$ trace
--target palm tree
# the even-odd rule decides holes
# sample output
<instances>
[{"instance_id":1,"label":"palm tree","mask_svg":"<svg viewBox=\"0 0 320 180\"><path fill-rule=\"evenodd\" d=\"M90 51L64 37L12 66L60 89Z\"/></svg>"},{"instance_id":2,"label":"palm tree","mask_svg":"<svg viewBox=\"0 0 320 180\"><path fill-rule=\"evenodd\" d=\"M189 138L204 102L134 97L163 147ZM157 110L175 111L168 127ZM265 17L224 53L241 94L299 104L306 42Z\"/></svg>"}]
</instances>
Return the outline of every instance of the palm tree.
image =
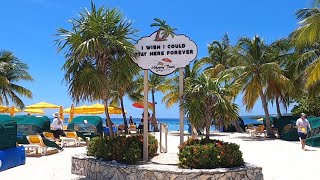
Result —
<instances>
[{"instance_id":1,"label":"palm tree","mask_svg":"<svg viewBox=\"0 0 320 180\"><path fill-rule=\"evenodd\" d=\"M132 22L125 20L123 14L115 9L105 9L104 7L96 8L93 2L91 2L91 11L86 10L80 13L79 19L74 19L70 21L72 26L71 31L61 28L58 30L58 34L55 35L61 38L57 39L58 51L66 50L64 53L67 60L62 68L66 71L65 80L69 83L69 92L77 104L81 100L100 100L104 101L107 124L110 130L110 137L113 138L112 124L108 110L108 105L111 97L110 93L111 73L114 69L112 69L112 63L115 61L125 62L135 58L135 49L131 42L133 36L136 31L132 27ZM125 71L128 69L122 69Z\"/></svg>"},{"instance_id":2,"label":"palm tree","mask_svg":"<svg viewBox=\"0 0 320 180\"><path fill-rule=\"evenodd\" d=\"M239 84L243 85L243 90L244 94L243 99L243 103L245 104L248 111L251 110L260 96L262 103L266 118L267 133L269 137L275 137L271 127L269 110L268 109L268 104L265 91L270 80L274 81L278 84L284 84L288 83L289 79L283 75L283 71L279 65L275 60L278 56L275 55L272 49L263 42L260 38L256 36L251 40L248 38L241 38L238 43L234 51L234 55L238 60L239 65L230 69L232 71L236 71L239 75L236 80Z\"/></svg>"},{"instance_id":3,"label":"palm tree","mask_svg":"<svg viewBox=\"0 0 320 180\"><path fill-rule=\"evenodd\" d=\"M313 8L307 8L301 9L296 12L297 17L300 21L300 27L294 31L291 35L292 38L295 44L298 46L312 45L316 43L319 43L320 39L320 10L319 8L320 0L316 0Z\"/></svg>"},{"instance_id":4,"label":"palm tree","mask_svg":"<svg viewBox=\"0 0 320 180\"><path fill-rule=\"evenodd\" d=\"M217 41L213 41L208 47L209 56L202 59L205 63L209 65L206 69L209 69L219 64L221 64L227 68L229 67L229 65L231 58L232 48L229 43L229 39L228 34L225 34L222 39L221 42Z\"/></svg>"},{"instance_id":5,"label":"palm tree","mask_svg":"<svg viewBox=\"0 0 320 180\"><path fill-rule=\"evenodd\" d=\"M295 72L294 74L290 69L292 65L296 58L292 44L291 44L289 39L281 39L274 42L270 45L270 49L272 49L272 51L274 58L275 62L278 63L283 70L284 75L289 79L289 81L285 81L285 83L279 83L273 79L269 79L268 84L266 90L266 94L267 100L271 101L271 103L275 102L276 105L277 115L279 117L281 116L280 103L281 101L283 105L286 109L287 109L290 103L290 99L292 98L292 94L294 77Z\"/></svg>"},{"instance_id":6,"label":"palm tree","mask_svg":"<svg viewBox=\"0 0 320 180\"><path fill-rule=\"evenodd\" d=\"M214 119L221 118L225 118L230 121L236 121L238 117L238 112L239 110L236 104L233 103L232 100L235 96L233 92L234 87L229 83L227 83L231 76L224 74L217 78L211 77L208 75L203 74L198 77L194 79L188 78L186 82L185 101L182 106L185 110L186 115L188 116L190 121L197 127L201 126L204 122L206 129L206 139L209 140L210 128L211 124Z\"/></svg>"},{"instance_id":7,"label":"palm tree","mask_svg":"<svg viewBox=\"0 0 320 180\"><path fill-rule=\"evenodd\" d=\"M320 74L318 73L320 70L320 44L319 46L320 38L320 11L319 7L320 3L320 0L316 0L313 8L306 8L298 10L296 14L298 19L300 20L300 27L293 32L290 36L291 39L295 45L298 52L301 54L298 65L302 65L304 68L305 84L306 88L310 91L317 88L320 82Z\"/></svg>"},{"instance_id":8,"label":"palm tree","mask_svg":"<svg viewBox=\"0 0 320 180\"><path fill-rule=\"evenodd\" d=\"M154 18L154 22L155 20L156 22L151 24L150 27L159 27L159 29L157 31L156 38L155 36L155 41L166 41L166 39L170 34L173 38L174 34L174 31L178 29L174 28L170 27L172 26L167 25L165 20L162 20L158 18ZM160 39L160 34L162 31L162 36Z\"/></svg>"},{"instance_id":9,"label":"palm tree","mask_svg":"<svg viewBox=\"0 0 320 180\"><path fill-rule=\"evenodd\" d=\"M140 94L139 89L140 85L138 84L137 80L134 80L134 76L138 74L140 72L140 68L136 64L132 64L132 61L128 61L128 63L121 62L117 62L112 65L114 65L112 75L112 90L113 88L112 95L112 103L110 104L120 104L121 110L122 108L122 112L125 128L125 132L128 133L128 128L126 114L124 108L124 103L123 99L126 94L132 101L140 101L144 97ZM123 69L127 69L128 71L124 74Z\"/></svg>"},{"instance_id":10,"label":"palm tree","mask_svg":"<svg viewBox=\"0 0 320 180\"><path fill-rule=\"evenodd\" d=\"M167 108L169 108L173 106L174 104L179 103L179 76L175 76L171 79L172 78L167 78L166 77L165 82L167 89L165 96L162 98L162 102L165 103ZM190 77L191 78L193 79L199 76L200 75L200 71L203 66L203 61L198 60L194 60L192 67L191 65L187 65L184 69L184 85L185 83L185 79Z\"/></svg>"},{"instance_id":11,"label":"palm tree","mask_svg":"<svg viewBox=\"0 0 320 180\"><path fill-rule=\"evenodd\" d=\"M24 87L17 84L20 80L32 81L33 79L29 73L27 72L28 68L28 65L24 63L11 52L3 50L4 51L0 51L0 103L8 105L10 100L13 103L17 106L22 109L26 106L25 105L19 96L30 98L32 98L32 92Z\"/></svg>"}]
</instances>

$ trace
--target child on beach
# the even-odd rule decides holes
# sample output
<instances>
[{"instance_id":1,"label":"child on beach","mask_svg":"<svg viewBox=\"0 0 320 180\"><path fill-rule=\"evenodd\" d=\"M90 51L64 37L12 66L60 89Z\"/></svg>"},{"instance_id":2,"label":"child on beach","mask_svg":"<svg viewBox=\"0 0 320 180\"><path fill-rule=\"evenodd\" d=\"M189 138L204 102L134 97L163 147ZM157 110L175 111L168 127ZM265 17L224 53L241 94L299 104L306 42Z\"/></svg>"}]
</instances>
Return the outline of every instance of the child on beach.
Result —
<instances>
[{"instance_id":1,"label":"child on beach","mask_svg":"<svg viewBox=\"0 0 320 180\"><path fill-rule=\"evenodd\" d=\"M306 140L308 129L309 127L309 131L311 129L310 125L307 119L306 120L306 115L305 113L301 113L301 118L300 118L296 121L296 125L298 130L298 134L300 139L301 145L303 150L307 150L305 148Z\"/></svg>"}]
</instances>

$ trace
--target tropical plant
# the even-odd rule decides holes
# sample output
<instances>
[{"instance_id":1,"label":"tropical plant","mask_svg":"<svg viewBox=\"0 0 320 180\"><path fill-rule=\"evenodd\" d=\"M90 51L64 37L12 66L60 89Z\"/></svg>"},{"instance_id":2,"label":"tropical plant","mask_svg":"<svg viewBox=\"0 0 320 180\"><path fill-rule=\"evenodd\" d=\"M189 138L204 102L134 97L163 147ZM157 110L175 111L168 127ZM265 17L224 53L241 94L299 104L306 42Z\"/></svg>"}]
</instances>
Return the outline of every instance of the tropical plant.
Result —
<instances>
[{"instance_id":1,"label":"tropical plant","mask_svg":"<svg viewBox=\"0 0 320 180\"><path fill-rule=\"evenodd\" d=\"M293 115L300 115L301 113L305 113L309 115L318 116L320 116L320 95L316 95L312 97L310 97L306 93L302 95L300 93L300 98L296 100L296 104L294 106L291 111Z\"/></svg>"},{"instance_id":2,"label":"tropical plant","mask_svg":"<svg viewBox=\"0 0 320 180\"><path fill-rule=\"evenodd\" d=\"M230 45L228 34L225 34L222 39L221 42L217 41L213 41L208 47L209 56L202 59L207 65L210 65L205 69L209 69L214 67L220 64L224 66L226 68L228 68L231 60L232 51L232 47Z\"/></svg>"},{"instance_id":3,"label":"tropical plant","mask_svg":"<svg viewBox=\"0 0 320 180\"><path fill-rule=\"evenodd\" d=\"M266 94L267 100L271 102L273 105L274 101L276 105L277 115L279 118L281 115L280 101L281 103L282 101L282 105L287 109L294 95L294 90L293 85L296 77L294 71L293 73L292 64L296 62L296 55L295 53L292 45L288 39L281 39L276 41L271 44L269 49L271 54L274 58L274 62L276 62L283 70L283 74L289 79L288 81L284 81L284 83L280 83L272 78L268 80L267 86L266 89Z\"/></svg>"},{"instance_id":4,"label":"tropical plant","mask_svg":"<svg viewBox=\"0 0 320 180\"><path fill-rule=\"evenodd\" d=\"M26 88L17 84L17 83L21 81L21 80L32 81L33 79L29 73L28 72L28 65L24 63L11 52L4 50L0 52L0 95L0 103L8 105L10 100L13 103L17 106L22 109L26 106L25 105L19 96L30 98L32 98L32 92Z\"/></svg>"},{"instance_id":5,"label":"tropical plant","mask_svg":"<svg viewBox=\"0 0 320 180\"><path fill-rule=\"evenodd\" d=\"M274 52L272 48L264 43L257 35L252 40L248 38L241 38L235 48L234 55L235 58L238 59L238 65L230 69L231 71L235 72L239 75L236 80L237 83L242 85L243 92L244 94L243 98L243 102L246 106L246 110L251 110L255 104L259 97L260 97L265 114L266 118L266 123L267 133L269 137L275 137L271 127L269 110L268 109L268 104L266 94L266 89L268 84L271 80L277 84L289 84L289 79L283 75L283 71L280 66L276 61L278 57Z\"/></svg>"},{"instance_id":6,"label":"tropical plant","mask_svg":"<svg viewBox=\"0 0 320 180\"><path fill-rule=\"evenodd\" d=\"M305 83L306 88L310 90L315 88L316 90L320 82L320 44L319 46L320 40L320 11L319 7L320 1L316 0L314 8L306 8L298 10L296 14L300 22L301 26L297 29L290 35L291 39L295 45L297 50L301 55L299 59L301 61L297 64L304 67Z\"/></svg>"},{"instance_id":7,"label":"tropical plant","mask_svg":"<svg viewBox=\"0 0 320 180\"><path fill-rule=\"evenodd\" d=\"M185 114L189 117L189 121L197 127L198 127L202 124L205 124L206 130L206 138L209 142L210 127L214 119L221 118L226 118L230 122L238 120L238 114L239 110L237 106L232 101L236 94L233 92L234 84L227 83L230 78L230 74L223 74L218 77L212 77L208 75L202 74L200 76L194 79L190 78L186 79L185 101L182 105L183 109L185 110ZM221 113L226 113L226 112L230 115L226 116L220 117Z\"/></svg>"},{"instance_id":8,"label":"tropical plant","mask_svg":"<svg viewBox=\"0 0 320 180\"><path fill-rule=\"evenodd\" d=\"M93 101L100 100L104 101L107 124L110 130L110 136L113 137L112 124L108 110L109 102L111 97L110 93L111 73L114 69L112 69L112 63L116 61L126 62L135 58L135 49L132 43L131 44L132 37L136 31L132 27L132 23L124 18L123 14L116 9L106 9L103 7L97 8L92 1L91 4L91 11L87 10L87 9L80 13L79 19L72 19L70 22L72 26L71 30L60 28L56 36L61 37L57 40L58 52L65 50L66 61L63 68L66 72L65 79L69 83L69 92L73 100L77 103L81 100L86 100ZM123 69L124 73L128 69Z\"/></svg>"},{"instance_id":9,"label":"tropical plant","mask_svg":"<svg viewBox=\"0 0 320 180\"><path fill-rule=\"evenodd\" d=\"M313 8L307 8L301 9L296 12L297 17L300 21L300 27L295 30L291 35L292 38L295 44L298 46L312 45L320 42L320 8L319 10L320 1L316 0Z\"/></svg>"},{"instance_id":10,"label":"tropical plant","mask_svg":"<svg viewBox=\"0 0 320 180\"><path fill-rule=\"evenodd\" d=\"M140 68L135 64L133 64L130 61L122 62L119 61L114 63L112 69L115 69L112 72L111 85L112 83L112 96L111 105L117 104L116 105L120 104L122 111L123 118L125 127L125 132L128 133L128 128L125 110L124 109L124 101L123 99L126 94L132 101L141 101L143 97L140 93L139 90L140 85L139 84L136 79L134 81L134 76L138 74L140 72ZM123 73L123 69L127 69L127 72Z\"/></svg>"},{"instance_id":11,"label":"tropical plant","mask_svg":"<svg viewBox=\"0 0 320 180\"><path fill-rule=\"evenodd\" d=\"M173 38L174 34L174 31L178 29L174 28L170 27L172 26L167 25L165 20L162 20L158 18L154 18L154 22L155 20L156 22L151 24L150 27L159 27L159 28L156 35L155 40L156 41L166 41L166 39L170 34ZM160 34L162 34L162 37L160 37Z\"/></svg>"}]
</instances>

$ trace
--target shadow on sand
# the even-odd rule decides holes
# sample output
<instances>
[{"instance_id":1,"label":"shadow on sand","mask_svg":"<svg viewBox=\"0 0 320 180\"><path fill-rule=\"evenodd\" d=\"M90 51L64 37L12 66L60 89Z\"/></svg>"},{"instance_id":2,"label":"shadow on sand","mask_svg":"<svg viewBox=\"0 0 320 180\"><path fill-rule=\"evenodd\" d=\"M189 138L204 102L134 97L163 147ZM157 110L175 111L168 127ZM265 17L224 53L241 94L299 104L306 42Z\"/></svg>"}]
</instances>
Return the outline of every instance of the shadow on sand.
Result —
<instances>
[{"instance_id":1,"label":"shadow on sand","mask_svg":"<svg viewBox=\"0 0 320 180\"><path fill-rule=\"evenodd\" d=\"M233 139L242 139L244 141L272 141L277 139L278 138L273 138L259 137L260 136L256 137L241 136L238 136Z\"/></svg>"}]
</instances>

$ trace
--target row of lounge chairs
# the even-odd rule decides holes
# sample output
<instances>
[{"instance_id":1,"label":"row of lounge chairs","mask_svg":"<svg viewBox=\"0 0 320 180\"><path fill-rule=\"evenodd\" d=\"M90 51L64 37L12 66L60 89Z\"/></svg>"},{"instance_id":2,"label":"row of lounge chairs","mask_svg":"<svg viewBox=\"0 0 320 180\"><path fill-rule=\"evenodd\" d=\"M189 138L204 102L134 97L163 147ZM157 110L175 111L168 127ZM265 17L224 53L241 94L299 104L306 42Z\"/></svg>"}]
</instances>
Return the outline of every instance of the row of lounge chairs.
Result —
<instances>
[{"instance_id":1,"label":"row of lounge chairs","mask_svg":"<svg viewBox=\"0 0 320 180\"><path fill-rule=\"evenodd\" d=\"M46 155L46 154L48 147L44 142L42 137L41 136L37 134L38 135L30 135L26 136L27 140L28 140L29 144L22 144L22 146L24 146L27 151L33 150L37 151L36 152L37 155L40 149L41 156L42 155ZM65 132L66 137L61 137L61 148L65 146L69 146L71 142L75 145L78 146L80 146L80 141L81 139L77 136L76 132ZM49 132L43 132L43 136L47 139L51 141L55 141L55 139L53 133Z\"/></svg>"},{"instance_id":2,"label":"row of lounge chairs","mask_svg":"<svg viewBox=\"0 0 320 180\"><path fill-rule=\"evenodd\" d=\"M254 136L255 137L263 135L263 137L266 137L267 135L267 130L266 132L265 127L262 123L262 125L255 126L252 124L248 124L246 130L246 132L250 134L250 136ZM273 128L273 130L276 136L278 137L279 135L277 128Z\"/></svg>"}]
</instances>

